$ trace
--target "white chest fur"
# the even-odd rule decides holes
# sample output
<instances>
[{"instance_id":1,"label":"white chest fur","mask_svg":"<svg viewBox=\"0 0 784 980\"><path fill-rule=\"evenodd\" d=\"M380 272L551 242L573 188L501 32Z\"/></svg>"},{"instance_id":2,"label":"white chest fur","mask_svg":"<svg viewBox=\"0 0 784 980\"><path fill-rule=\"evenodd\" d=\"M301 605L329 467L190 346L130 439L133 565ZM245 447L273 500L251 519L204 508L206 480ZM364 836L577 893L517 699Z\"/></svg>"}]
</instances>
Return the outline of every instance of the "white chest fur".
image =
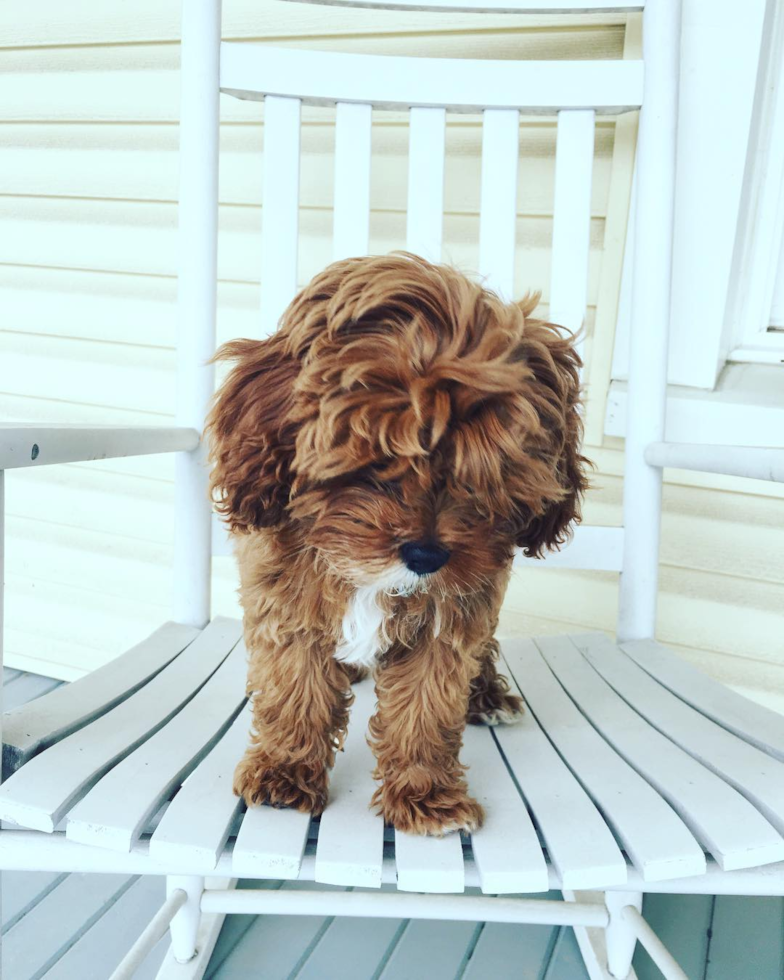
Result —
<instances>
[{"instance_id":1,"label":"white chest fur","mask_svg":"<svg viewBox=\"0 0 784 980\"><path fill-rule=\"evenodd\" d=\"M335 652L335 657L346 663L370 666L377 655L389 645L384 628L385 614L378 602L379 592L383 591L376 585L358 587L349 601L343 620L343 638Z\"/></svg>"},{"instance_id":2,"label":"white chest fur","mask_svg":"<svg viewBox=\"0 0 784 980\"><path fill-rule=\"evenodd\" d=\"M378 654L388 649L390 640L385 627L387 613L382 609L379 599L381 595L407 595L424 586L424 579L400 565L372 583L357 587L348 602L342 625L343 638L336 648L334 656L341 662L370 666Z\"/></svg>"}]
</instances>

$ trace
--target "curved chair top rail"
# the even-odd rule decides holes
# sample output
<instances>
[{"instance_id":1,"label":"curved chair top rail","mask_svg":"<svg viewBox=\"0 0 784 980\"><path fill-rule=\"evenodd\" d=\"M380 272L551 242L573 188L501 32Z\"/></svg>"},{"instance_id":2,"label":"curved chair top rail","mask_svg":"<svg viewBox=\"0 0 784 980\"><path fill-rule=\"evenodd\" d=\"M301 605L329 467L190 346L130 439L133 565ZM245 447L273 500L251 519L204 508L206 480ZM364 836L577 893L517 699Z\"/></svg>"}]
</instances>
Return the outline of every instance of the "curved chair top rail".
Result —
<instances>
[{"instance_id":1,"label":"curved chair top rail","mask_svg":"<svg viewBox=\"0 0 784 980\"><path fill-rule=\"evenodd\" d=\"M474 0L394 0L293 0L293 2L305 2L329 5L382 9L471 13L514 14L556 14L617 13L638 12L644 10L644 0L636 3L625 0L583 0L579 2L565 3L560 0L508 0L501 2Z\"/></svg>"},{"instance_id":2,"label":"curved chair top rail","mask_svg":"<svg viewBox=\"0 0 784 980\"><path fill-rule=\"evenodd\" d=\"M644 69L639 61L502 61L381 56L277 48L251 43L224 42L221 46L220 67L221 92L243 99L260 100L269 95L295 98L308 105L329 105L341 102L368 104L381 109L404 109L433 106L456 112L479 112L489 109L517 109L530 114L553 114L564 109L592 109L601 114L619 113L641 107Z\"/></svg>"}]
</instances>

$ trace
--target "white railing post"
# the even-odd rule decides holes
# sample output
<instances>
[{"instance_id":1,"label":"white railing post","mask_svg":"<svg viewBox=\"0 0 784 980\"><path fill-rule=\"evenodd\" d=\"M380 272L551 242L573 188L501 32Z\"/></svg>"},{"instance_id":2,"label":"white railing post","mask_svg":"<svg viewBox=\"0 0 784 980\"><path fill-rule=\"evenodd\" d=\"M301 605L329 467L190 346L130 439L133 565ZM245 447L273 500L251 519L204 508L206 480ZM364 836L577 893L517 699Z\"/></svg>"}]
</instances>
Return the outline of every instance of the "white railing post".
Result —
<instances>
[{"instance_id":1,"label":"white railing post","mask_svg":"<svg viewBox=\"0 0 784 980\"><path fill-rule=\"evenodd\" d=\"M620 583L618 634L620 640L647 638L655 635L662 491L662 471L646 462L644 455L647 444L664 441L674 208L681 0L649 0L645 8L643 26L644 91L637 148L637 212L636 217L628 407L625 447L624 508L624 557Z\"/></svg>"},{"instance_id":2,"label":"white railing post","mask_svg":"<svg viewBox=\"0 0 784 980\"><path fill-rule=\"evenodd\" d=\"M178 334L177 339L177 424L202 430L214 386L214 367L207 364L215 349L217 255L220 25L221 0L183 0L182 15L180 149ZM190 453L177 453L175 475L174 620L202 627L210 618L211 540L211 507L208 497L208 476L205 445Z\"/></svg>"}]
</instances>

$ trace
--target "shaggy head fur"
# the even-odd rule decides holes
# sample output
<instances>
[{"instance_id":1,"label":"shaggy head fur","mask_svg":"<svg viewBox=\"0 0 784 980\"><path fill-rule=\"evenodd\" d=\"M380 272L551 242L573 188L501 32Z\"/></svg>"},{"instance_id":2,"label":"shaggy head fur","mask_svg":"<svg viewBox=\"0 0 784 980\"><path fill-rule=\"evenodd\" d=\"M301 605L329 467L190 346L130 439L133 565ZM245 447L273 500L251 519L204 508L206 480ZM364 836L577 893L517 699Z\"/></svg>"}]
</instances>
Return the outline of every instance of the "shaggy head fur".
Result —
<instances>
[{"instance_id":1,"label":"shaggy head fur","mask_svg":"<svg viewBox=\"0 0 784 980\"><path fill-rule=\"evenodd\" d=\"M579 516L587 463L580 454L579 363L571 338L554 325L531 318L537 297L508 304L455 270L406 254L337 261L314 279L289 306L276 333L263 341L239 340L225 345L215 357L235 361L209 417L215 505L238 538L252 688L267 686L290 638L313 634L314 656L368 662L380 651L389 665L438 637L462 663L460 681L450 694L441 682L439 693L465 721L469 685L487 673L481 663L494 659L492 633L515 547L534 557L562 544ZM268 788L254 796L249 784L269 779L258 764L239 787L249 802L273 798ZM391 768L407 765L397 750L379 766L381 778L392 780ZM373 729L379 742L391 739L382 704ZM417 824L384 807L395 825L432 829L426 820ZM424 547L434 568L416 563L410 550ZM334 711L324 709L324 726L336 726ZM444 763L455 786L460 769Z\"/></svg>"},{"instance_id":2,"label":"shaggy head fur","mask_svg":"<svg viewBox=\"0 0 784 980\"><path fill-rule=\"evenodd\" d=\"M211 475L217 507L233 531L246 532L292 520L301 528L304 543L320 552L332 567L360 587L400 564L399 550L406 542L439 541L451 554L438 576L441 590L457 593L478 588L488 572L509 561L516 545L533 557L564 542L571 523L579 519L579 502L585 483L580 443L578 358L570 339L555 326L530 318L535 299L508 305L455 270L407 255L345 260L332 265L299 294L285 314L279 331L264 341L241 340L225 345L217 357L237 361L210 420L215 466Z\"/></svg>"}]
</instances>

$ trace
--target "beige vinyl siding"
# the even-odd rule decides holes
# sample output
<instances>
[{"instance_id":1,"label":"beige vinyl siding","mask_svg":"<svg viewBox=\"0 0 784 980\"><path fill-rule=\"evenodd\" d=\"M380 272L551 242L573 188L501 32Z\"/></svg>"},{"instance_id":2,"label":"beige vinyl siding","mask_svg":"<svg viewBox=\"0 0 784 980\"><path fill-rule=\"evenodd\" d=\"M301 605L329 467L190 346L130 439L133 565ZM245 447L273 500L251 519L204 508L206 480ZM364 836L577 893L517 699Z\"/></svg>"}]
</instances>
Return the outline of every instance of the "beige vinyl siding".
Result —
<instances>
[{"instance_id":1,"label":"beige vinyl siding","mask_svg":"<svg viewBox=\"0 0 784 980\"><path fill-rule=\"evenodd\" d=\"M0 250L0 410L6 419L114 423L167 423L174 407L179 0L143 0L130 5L88 0L67 4L0 5L0 159L2 163ZM7 484L6 664L72 678L96 667L145 635L169 615L173 467L171 459L151 457L8 473ZM784 706L784 505L777 487L674 474L666 493L660 634L714 674L764 700ZM223 37L360 52L490 58L621 58L626 18L487 17L356 10L265 0L224 0ZM622 445L601 435L633 134L633 118L598 122L592 211L589 330L598 322L598 336L589 336L589 453L599 465L586 516L595 523L620 524ZM257 334L263 105L222 98L218 339ZM528 570L515 576L504 610L502 632L613 627L617 600L616 575ZM521 131L517 288L543 288L546 310L552 211L555 128L552 120L524 119ZM330 110L303 111L300 278L304 282L330 260L333 135ZM451 117L447 135L445 256L467 270L476 266L481 132L476 116ZM408 123L401 113L374 113L370 249L381 252L404 245ZM234 613L236 576L229 558L215 561L215 612Z\"/></svg>"}]
</instances>

